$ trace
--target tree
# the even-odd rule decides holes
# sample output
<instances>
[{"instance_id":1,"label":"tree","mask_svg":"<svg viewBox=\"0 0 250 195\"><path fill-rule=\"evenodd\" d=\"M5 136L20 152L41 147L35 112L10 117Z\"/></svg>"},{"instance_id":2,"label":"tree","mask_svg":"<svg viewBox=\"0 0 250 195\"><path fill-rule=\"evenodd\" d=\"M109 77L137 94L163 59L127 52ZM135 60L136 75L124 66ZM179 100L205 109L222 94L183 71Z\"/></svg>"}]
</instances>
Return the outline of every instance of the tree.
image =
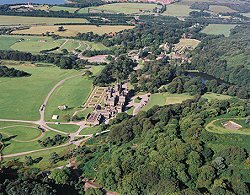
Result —
<instances>
[{"instance_id":1,"label":"tree","mask_svg":"<svg viewBox=\"0 0 250 195\"><path fill-rule=\"evenodd\" d=\"M3 140L3 136L0 132L0 142Z\"/></svg>"},{"instance_id":2,"label":"tree","mask_svg":"<svg viewBox=\"0 0 250 195\"><path fill-rule=\"evenodd\" d=\"M59 32L65 31L65 28L63 26L59 26L58 29Z\"/></svg>"},{"instance_id":3,"label":"tree","mask_svg":"<svg viewBox=\"0 0 250 195\"><path fill-rule=\"evenodd\" d=\"M84 76L90 77L94 74L89 70L86 70L84 74Z\"/></svg>"},{"instance_id":4,"label":"tree","mask_svg":"<svg viewBox=\"0 0 250 195\"><path fill-rule=\"evenodd\" d=\"M71 120L71 116L68 114L64 115L63 114L62 119L69 122Z\"/></svg>"},{"instance_id":5,"label":"tree","mask_svg":"<svg viewBox=\"0 0 250 195\"><path fill-rule=\"evenodd\" d=\"M69 181L71 172L69 168L65 168L61 169L57 169L53 170L50 176L52 180L53 179L54 180L56 184L65 184Z\"/></svg>"},{"instance_id":6,"label":"tree","mask_svg":"<svg viewBox=\"0 0 250 195\"><path fill-rule=\"evenodd\" d=\"M209 189L211 185L212 185L214 180L216 177L216 171L214 167L213 169L213 167L209 165L204 165L206 166L201 167L200 173L197 180L197 187L200 188L204 187L208 189Z\"/></svg>"},{"instance_id":7,"label":"tree","mask_svg":"<svg viewBox=\"0 0 250 195\"><path fill-rule=\"evenodd\" d=\"M51 163L56 163L59 157L59 156L56 152L52 152L54 153L51 153L49 160Z\"/></svg>"}]
</instances>

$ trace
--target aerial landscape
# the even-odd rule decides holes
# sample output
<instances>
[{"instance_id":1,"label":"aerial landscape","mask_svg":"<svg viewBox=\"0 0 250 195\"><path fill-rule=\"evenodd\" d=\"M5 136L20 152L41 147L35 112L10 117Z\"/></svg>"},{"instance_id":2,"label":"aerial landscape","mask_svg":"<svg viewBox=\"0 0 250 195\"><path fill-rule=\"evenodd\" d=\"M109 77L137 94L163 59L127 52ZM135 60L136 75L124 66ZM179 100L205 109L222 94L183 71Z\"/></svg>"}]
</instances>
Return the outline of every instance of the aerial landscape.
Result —
<instances>
[{"instance_id":1,"label":"aerial landscape","mask_svg":"<svg viewBox=\"0 0 250 195\"><path fill-rule=\"evenodd\" d=\"M250 195L250 0L11 0L0 0L0 195L152 195Z\"/></svg>"}]
</instances>

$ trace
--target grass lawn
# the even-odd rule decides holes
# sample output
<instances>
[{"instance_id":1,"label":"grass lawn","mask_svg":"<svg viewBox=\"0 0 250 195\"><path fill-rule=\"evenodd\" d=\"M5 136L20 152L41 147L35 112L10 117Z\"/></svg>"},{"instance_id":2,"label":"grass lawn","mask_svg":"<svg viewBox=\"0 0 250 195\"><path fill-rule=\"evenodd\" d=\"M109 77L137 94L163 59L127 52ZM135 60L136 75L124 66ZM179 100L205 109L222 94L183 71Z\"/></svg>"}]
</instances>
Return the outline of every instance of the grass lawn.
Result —
<instances>
[{"instance_id":1,"label":"grass lawn","mask_svg":"<svg viewBox=\"0 0 250 195\"><path fill-rule=\"evenodd\" d=\"M132 115L133 115L134 107L130 107L127 111L127 114Z\"/></svg>"},{"instance_id":2,"label":"grass lawn","mask_svg":"<svg viewBox=\"0 0 250 195\"><path fill-rule=\"evenodd\" d=\"M27 141L35 139L41 136L41 130L34 126L33 127L28 125L29 126L21 125L15 125L13 126L5 127L4 129L0 129L0 133L1 133L6 136L10 137L12 136L16 136L13 139L17 141L23 142L21 141Z\"/></svg>"},{"instance_id":3,"label":"grass lawn","mask_svg":"<svg viewBox=\"0 0 250 195\"><path fill-rule=\"evenodd\" d=\"M77 111L77 116L81 118L86 119L89 113L92 113L94 109L92 108L85 108L85 109L78 112Z\"/></svg>"},{"instance_id":4,"label":"grass lawn","mask_svg":"<svg viewBox=\"0 0 250 195\"><path fill-rule=\"evenodd\" d=\"M245 118L218 118L220 119L216 119L210 122L206 125L206 130L210 132L221 134L239 134L250 135L250 125L246 124L245 123ZM242 126L242 128L238 130L233 130L225 128L222 124L223 123L228 121L232 121Z\"/></svg>"},{"instance_id":5,"label":"grass lawn","mask_svg":"<svg viewBox=\"0 0 250 195\"><path fill-rule=\"evenodd\" d=\"M160 6L156 4L138 3L111 3L113 4L108 4L95 7L90 7L90 10L97 10L109 12L114 13L118 13L131 14L144 13L141 11L144 11L148 13L153 13L153 9L156 7L160 7ZM86 11L85 9L84 11Z\"/></svg>"},{"instance_id":6,"label":"grass lawn","mask_svg":"<svg viewBox=\"0 0 250 195\"><path fill-rule=\"evenodd\" d=\"M43 50L48 50L56 47L60 47L64 42L66 40L61 39L57 40L53 40L52 38L48 37L31 37L13 36L22 38L22 41L19 42L19 41L12 45L11 48L12 50L16 50L25 52L38 53Z\"/></svg>"},{"instance_id":7,"label":"grass lawn","mask_svg":"<svg viewBox=\"0 0 250 195\"><path fill-rule=\"evenodd\" d=\"M227 37L228 36L230 35L230 30L234 28L237 25L225 24L209 24L206 28L201 31L203 33L215 35L219 35L222 34Z\"/></svg>"},{"instance_id":8,"label":"grass lawn","mask_svg":"<svg viewBox=\"0 0 250 195\"><path fill-rule=\"evenodd\" d=\"M79 127L78 125L66 124L58 124L60 125L54 124L49 124L48 126L53 128L57 130L59 130L66 133L72 133L76 132L79 128Z\"/></svg>"},{"instance_id":9,"label":"grass lawn","mask_svg":"<svg viewBox=\"0 0 250 195\"><path fill-rule=\"evenodd\" d=\"M17 25L29 25L40 24L44 24L51 25L59 23L84 23L89 22L85 19L81 18L61 18L43 17L34 17L16 16L5 16L1 15L0 18L0 25L12 26Z\"/></svg>"},{"instance_id":10,"label":"grass lawn","mask_svg":"<svg viewBox=\"0 0 250 195\"><path fill-rule=\"evenodd\" d=\"M80 8L67 7L57 6L53 6L48 10L53 11L67 11L71 13L73 13L79 9Z\"/></svg>"},{"instance_id":11,"label":"grass lawn","mask_svg":"<svg viewBox=\"0 0 250 195\"><path fill-rule=\"evenodd\" d=\"M164 15L178 17L186 17L190 15L188 14L192 11L196 11L192 9L190 9L190 7L188 5L176 4L177 3L173 4L167 5L167 10L162 14Z\"/></svg>"},{"instance_id":12,"label":"grass lawn","mask_svg":"<svg viewBox=\"0 0 250 195\"><path fill-rule=\"evenodd\" d=\"M88 42L87 41L85 42L91 46L91 50L107 50L110 49L101 43L89 42Z\"/></svg>"},{"instance_id":13,"label":"grass lawn","mask_svg":"<svg viewBox=\"0 0 250 195\"><path fill-rule=\"evenodd\" d=\"M183 37L177 45L176 43L176 48L180 49L185 46L192 47L193 49L196 48L201 41L200 41L196 39L183 39Z\"/></svg>"},{"instance_id":14,"label":"grass lawn","mask_svg":"<svg viewBox=\"0 0 250 195\"><path fill-rule=\"evenodd\" d=\"M10 50L12 45L19 41L21 39L15 36L0 36L0 44L1 42L0 46L0 50Z\"/></svg>"},{"instance_id":15,"label":"grass lawn","mask_svg":"<svg viewBox=\"0 0 250 195\"><path fill-rule=\"evenodd\" d=\"M70 52L73 52L76 48L80 47L80 41L71 39L67 39L69 40L66 40L65 44L63 44L63 45L59 50L60 53L63 49L67 49L69 53ZM84 47L84 46L85 45L81 46ZM86 46L85 47L86 49Z\"/></svg>"},{"instance_id":16,"label":"grass lawn","mask_svg":"<svg viewBox=\"0 0 250 195\"><path fill-rule=\"evenodd\" d=\"M157 105L161 106L168 105L172 104L181 103L186 100L188 99L192 99L193 97L193 96L186 94L171 94L167 92L165 93L160 93L152 94L149 101L146 106L142 108L142 110L146 111L153 107L153 106Z\"/></svg>"},{"instance_id":17,"label":"grass lawn","mask_svg":"<svg viewBox=\"0 0 250 195\"><path fill-rule=\"evenodd\" d=\"M4 141L4 142L6 145L3 151L3 155L12 154L23 152L25 152L35 150L44 149L38 142L38 140L32 140L24 142L20 142L19 140L11 139L9 140ZM40 139L42 140L48 137L54 137L57 133L52 131L48 131L44 134L46 135ZM10 137L3 134L4 135L4 139L7 138L7 139Z\"/></svg>"},{"instance_id":18,"label":"grass lawn","mask_svg":"<svg viewBox=\"0 0 250 195\"><path fill-rule=\"evenodd\" d=\"M26 161L25 160L25 156L32 156L33 160L34 159L42 157L42 160L38 163L31 166L33 168L39 168L43 171L44 170L50 170L50 169L65 165L69 162L65 161L59 161L59 162L55 164L51 164L49 160L51 153L55 152L60 156L62 156L66 154L75 147L73 146L64 146L62 147L53 149L49 149L47 150L34 153L27 155L25 155L18 157L5 158L6 161L12 160L17 158L22 162Z\"/></svg>"},{"instance_id":19,"label":"grass lawn","mask_svg":"<svg viewBox=\"0 0 250 195\"><path fill-rule=\"evenodd\" d=\"M109 25L102 25L98 26L94 25L63 25L63 27L67 30L60 32L58 30L58 26L32 26L31 28L23 30L18 30L13 32L13 34L24 34L41 35L44 33L48 32L52 32L57 35L69 37L75 36L79 33L94 32L92 33L101 35L107 33L115 32L119 32L126 29L130 29L134 28L134 26L130 26L116 25L115 26Z\"/></svg>"},{"instance_id":20,"label":"grass lawn","mask_svg":"<svg viewBox=\"0 0 250 195\"><path fill-rule=\"evenodd\" d=\"M26 66L24 64L19 66L13 66L14 68L28 72L32 74L30 77L12 78L0 78L0 118L12 119L35 120L39 120L39 110L41 105L51 89L61 80L72 75L79 74L79 72L75 70L64 70L54 66L50 67L44 67ZM8 65L8 62L7 62L2 65Z\"/></svg>"},{"instance_id":21,"label":"grass lawn","mask_svg":"<svg viewBox=\"0 0 250 195\"><path fill-rule=\"evenodd\" d=\"M246 13L242 13L242 15L250 18L250 12Z\"/></svg>"},{"instance_id":22,"label":"grass lawn","mask_svg":"<svg viewBox=\"0 0 250 195\"><path fill-rule=\"evenodd\" d=\"M227 100L231 98L232 98L232 96L219 94L207 92L208 93L206 93L201 97L208 99L208 101L217 100Z\"/></svg>"},{"instance_id":23,"label":"grass lawn","mask_svg":"<svg viewBox=\"0 0 250 195\"><path fill-rule=\"evenodd\" d=\"M233 13L238 12L226 6L214 5L210 5L209 8L209 10L216 14L223 13Z\"/></svg>"},{"instance_id":24,"label":"grass lawn","mask_svg":"<svg viewBox=\"0 0 250 195\"><path fill-rule=\"evenodd\" d=\"M80 135L85 135L94 134L101 131L101 127L100 126L97 126L93 127L88 127L83 129L80 133Z\"/></svg>"},{"instance_id":25,"label":"grass lawn","mask_svg":"<svg viewBox=\"0 0 250 195\"><path fill-rule=\"evenodd\" d=\"M73 113L77 110L77 106L78 107L84 104L84 103L87 99L91 91L92 87L92 80L86 77L78 76L66 81L65 82L65 83L58 88L57 89L52 95L48 102L47 107L46 105L45 119L48 121L55 121L51 119L52 115L59 115L59 119L57 121L63 121L62 116L63 116L67 114L73 115ZM62 111L57 108L61 105L66 105L70 108L69 109Z\"/></svg>"}]
</instances>

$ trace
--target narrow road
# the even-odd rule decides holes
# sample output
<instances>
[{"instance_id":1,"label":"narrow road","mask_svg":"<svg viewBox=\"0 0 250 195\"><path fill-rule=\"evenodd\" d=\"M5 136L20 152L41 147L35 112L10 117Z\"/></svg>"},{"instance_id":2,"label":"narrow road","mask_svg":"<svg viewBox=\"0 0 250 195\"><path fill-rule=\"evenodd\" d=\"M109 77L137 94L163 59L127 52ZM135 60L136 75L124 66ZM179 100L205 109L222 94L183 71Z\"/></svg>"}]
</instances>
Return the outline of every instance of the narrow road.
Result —
<instances>
[{"instance_id":1,"label":"narrow road","mask_svg":"<svg viewBox=\"0 0 250 195\"><path fill-rule=\"evenodd\" d=\"M61 50L64 46L69 40L70 39L66 39L64 43L57 49L57 51Z\"/></svg>"}]
</instances>

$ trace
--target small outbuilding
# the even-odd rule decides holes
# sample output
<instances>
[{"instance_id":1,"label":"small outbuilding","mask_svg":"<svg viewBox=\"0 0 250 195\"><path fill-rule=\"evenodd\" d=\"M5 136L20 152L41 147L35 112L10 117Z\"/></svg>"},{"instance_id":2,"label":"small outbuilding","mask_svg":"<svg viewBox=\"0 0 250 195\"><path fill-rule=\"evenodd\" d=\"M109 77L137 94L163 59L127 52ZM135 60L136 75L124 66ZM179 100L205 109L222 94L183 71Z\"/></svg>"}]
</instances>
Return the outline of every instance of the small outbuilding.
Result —
<instances>
[{"instance_id":1,"label":"small outbuilding","mask_svg":"<svg viewBox=\"0 0 250 195\"><path fill-rule=\"evenodd\" d=\"M57 120L59 117L59 115L53 115L52 118L53 120Z\"/></svg>"}]
</instances>

